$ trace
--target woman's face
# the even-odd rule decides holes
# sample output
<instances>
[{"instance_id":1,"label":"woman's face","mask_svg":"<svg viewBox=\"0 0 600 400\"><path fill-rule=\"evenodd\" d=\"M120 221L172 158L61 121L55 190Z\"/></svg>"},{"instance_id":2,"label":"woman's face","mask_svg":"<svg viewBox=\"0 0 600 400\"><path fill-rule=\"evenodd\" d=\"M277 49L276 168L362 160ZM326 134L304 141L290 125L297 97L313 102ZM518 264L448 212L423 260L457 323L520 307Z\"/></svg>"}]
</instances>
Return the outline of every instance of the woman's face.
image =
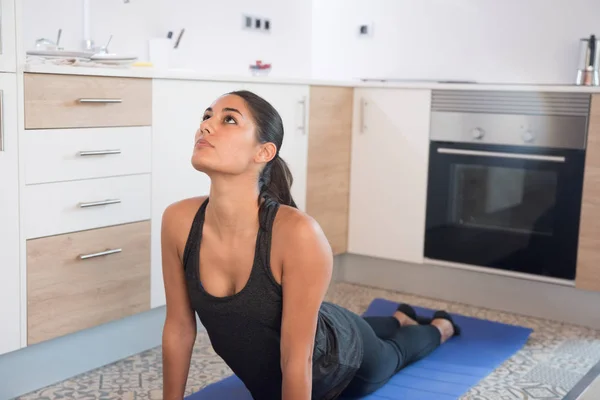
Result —
<instances>
[{"instance_id":1,"label":"woman's face","mask_svg":"<svg viewBox=\"0 0 600 400\"><path fill-rule=\"evenodd\" d=\"M234 95L226 95L219 98L205 111L200 126L195 135L195 144L192 157L192 164L195 169L206 173L215 172L236 175L241 174L249 170L258 173L263 164L270 160L269 153L273 151L275 146L264 145L258 142L256 135L256 126L251 114L245 102L241 97ZM269 152L269 147L274 148Z\"/></svg>"}]
</instances>

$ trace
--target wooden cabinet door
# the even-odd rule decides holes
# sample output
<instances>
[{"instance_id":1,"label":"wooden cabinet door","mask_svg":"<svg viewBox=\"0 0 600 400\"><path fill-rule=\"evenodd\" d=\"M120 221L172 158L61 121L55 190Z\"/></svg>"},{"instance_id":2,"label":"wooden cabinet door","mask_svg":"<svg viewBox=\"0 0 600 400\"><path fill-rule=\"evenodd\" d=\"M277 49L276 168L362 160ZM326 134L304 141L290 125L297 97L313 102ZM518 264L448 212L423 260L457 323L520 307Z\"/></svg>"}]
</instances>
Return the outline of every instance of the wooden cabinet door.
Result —
<instances>
[{"instance_id":1,"label":"wooden cabinet door","mask_svg":"<svg viewBox=\"0 0 600 400\"><path fill-rule=\"evenodd\" d=\"M590 118L586 151L586 155L581 213L577 268L576 273L576 287L587 290L600 291L600 95L594 94L592 98Z\"/></svg>"},{"instance_id":2,"label":"wooden cabinet door","mask_svg":"<svg viewBox=\"0 0 600 400\"><path fill-rule=\"evenodd\" d=\"M329 241L334 255L341 254L347 252L348 230L348 215L353 104L353 97L354 89L350 87L340 87L312 86L310 93L309 132L308 156L307 197L307 211L320 225Z\"/></svg>"}]
</instances>

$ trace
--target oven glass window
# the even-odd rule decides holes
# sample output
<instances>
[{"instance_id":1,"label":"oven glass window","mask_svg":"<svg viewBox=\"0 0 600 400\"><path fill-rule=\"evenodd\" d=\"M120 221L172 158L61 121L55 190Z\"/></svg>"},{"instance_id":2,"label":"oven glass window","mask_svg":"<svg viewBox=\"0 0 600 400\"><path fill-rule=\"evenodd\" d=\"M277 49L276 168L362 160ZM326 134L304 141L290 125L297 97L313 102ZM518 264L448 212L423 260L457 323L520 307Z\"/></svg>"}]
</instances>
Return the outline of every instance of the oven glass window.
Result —
<instances>
[{"instance_id":1,"label":"oven glass window","mask_svg":"<svg viewBox=\"0 0 600 400\"><path fill-rule=\"evenodd\" d=\"M450 203L448 219L450 223L468 227L490 230L501 230L527 234L532 233L544 235L553 235L554 215L558 176L557 171L468 164L453 164L450 169Z\"/></svg>"}]
</instances>

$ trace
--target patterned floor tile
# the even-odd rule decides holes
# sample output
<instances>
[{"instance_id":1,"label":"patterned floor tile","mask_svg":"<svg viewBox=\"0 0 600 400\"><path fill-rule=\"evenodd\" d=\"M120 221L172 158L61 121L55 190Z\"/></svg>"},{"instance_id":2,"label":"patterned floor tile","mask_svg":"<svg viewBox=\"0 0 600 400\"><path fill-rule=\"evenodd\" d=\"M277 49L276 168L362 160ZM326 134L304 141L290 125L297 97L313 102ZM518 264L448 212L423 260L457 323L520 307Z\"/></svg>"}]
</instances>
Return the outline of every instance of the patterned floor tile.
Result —
<instances>
[{"instance_id":1,"label":"patterned floor tile","mask_svg":"<svg viewBox=\"0 0 600 400\"><path fill-rule=\"evenodd\" d=\"M443 309L463 315L533 328L533 332L525 347L462 396L463 400L560 400L600 359L600 332L591 329L465 305L362 286L343 283L334 283L328 293L326 300L339 304L357 313L363 313L375 296L435 309ZM157 400L162 398L162 350L158 347L23 396L18 400L92 399L105 400ZM205 332L199 333L194 347L186 390L186 394L190 394L209 384L231 375L231 371L215 353Z\"/></svg>"}]
</instances>

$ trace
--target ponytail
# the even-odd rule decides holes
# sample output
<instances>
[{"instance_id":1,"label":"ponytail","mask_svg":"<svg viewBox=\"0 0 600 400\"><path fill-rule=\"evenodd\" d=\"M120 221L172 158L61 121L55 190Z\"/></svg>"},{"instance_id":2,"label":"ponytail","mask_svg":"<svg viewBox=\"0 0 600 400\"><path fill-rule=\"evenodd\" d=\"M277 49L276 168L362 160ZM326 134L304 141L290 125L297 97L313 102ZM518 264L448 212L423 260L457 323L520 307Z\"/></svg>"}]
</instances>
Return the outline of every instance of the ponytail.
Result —
<instances>
[{"instance_id":1,"label":"ponytail","mask_svg":"<svg viewBox=\"0 0 600 400\"><path fill-rule=\"evenodd\" d=\"M268 163L263 170L259 178L259 188L260 192L259 197L259 203L262 198L269 198L281 204L297 208L297 206L293 199L291 192L291 188L293 181L292 175L285 161L278 155Z\"/></svg>"},{"instance_id":2,"label":"ponytail","mask_svg":"<svg viewBox=\"0 0 600 400\"><path fill-rule=\"evenodd\" d=\"M275 108L266 100L252 92L245 90L240 90L228 93L240 97L244 100L250 111L256 126L256 138L259 143L273 143L277 149L277 155L265 165L259 177L258 183L259 191L258 202L260 206L263 199L270 199L278 203L296 208L298 208L292 197L291 191L291 187L293 180L292 175L285 161L279 156L279 152L283 143L284 131L284 126L281 117Z\"/></svg>"}]
</instances>

